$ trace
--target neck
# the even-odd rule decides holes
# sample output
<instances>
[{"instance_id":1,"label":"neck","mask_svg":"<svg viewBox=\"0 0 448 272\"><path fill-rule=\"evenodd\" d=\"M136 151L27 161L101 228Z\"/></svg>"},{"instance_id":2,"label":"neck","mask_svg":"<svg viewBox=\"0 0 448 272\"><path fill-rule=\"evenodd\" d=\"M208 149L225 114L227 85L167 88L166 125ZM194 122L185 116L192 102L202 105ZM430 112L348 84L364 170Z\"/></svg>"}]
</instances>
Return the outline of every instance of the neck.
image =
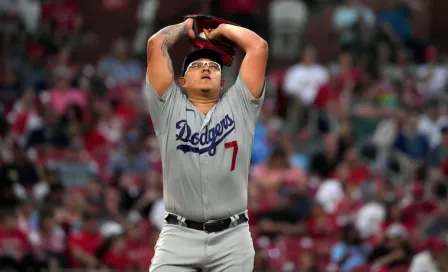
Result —
<instances>
[{"instance_id":1,"label":"neck","mask_svg":"<svg viewBox=\"0 0 448 272\"><path fill-rule=\"evenodd\" d=\"M220 97L209 97L199 96L197 97L189 97L190 102L199 110L204 113L208 113L212 107L216 104L219 98Z\"/></svg>"}]
</instances>

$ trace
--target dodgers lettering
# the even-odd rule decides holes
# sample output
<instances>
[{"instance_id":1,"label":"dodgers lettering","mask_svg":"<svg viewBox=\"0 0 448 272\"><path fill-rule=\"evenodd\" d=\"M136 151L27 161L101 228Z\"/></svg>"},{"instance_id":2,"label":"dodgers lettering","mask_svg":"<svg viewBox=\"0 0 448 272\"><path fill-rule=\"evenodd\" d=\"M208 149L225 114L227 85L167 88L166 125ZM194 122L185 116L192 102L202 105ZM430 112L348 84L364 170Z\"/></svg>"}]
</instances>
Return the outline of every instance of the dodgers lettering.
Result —
<instances>
[{"instance_id":1,"label":"dodgers lettering","mask_svg":"<svg viewBox=\"0 0 448 272\"><path fill-rule=\"evenodd\" d=\"M235 123L233 119L227 114L221 121L217 123L215 127L211 128L206 127L203 133L197 132L192 134L192 131L186 120L181 120L176 123L177 134L175 139L187 144L181 144L177 146L177 150L181 150L185 153L190 152L202 154L208 152L209 156L214 156L216 153L216 148L235 128ZM199 143L202 148L198 147Z\"/></svg>"}]
</instances>

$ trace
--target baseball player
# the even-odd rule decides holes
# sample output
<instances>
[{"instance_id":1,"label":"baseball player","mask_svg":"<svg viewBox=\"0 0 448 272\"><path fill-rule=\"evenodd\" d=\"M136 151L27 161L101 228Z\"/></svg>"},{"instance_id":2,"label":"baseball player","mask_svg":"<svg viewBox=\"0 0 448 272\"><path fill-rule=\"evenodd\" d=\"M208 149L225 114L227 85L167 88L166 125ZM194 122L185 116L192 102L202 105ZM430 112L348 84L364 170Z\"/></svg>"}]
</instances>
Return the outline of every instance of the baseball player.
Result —
<instances>
[{"instance_id":1,"label":"baseball player","mask_svg":"<svg viewBox=\"0 0 448 272\"><path fill-rule=\"evenodd\" d=\"M182 23L165 27L150 38L147 47L147 85L145 89L145 96L161 150L163 165L163 188L164 204L166 212L164 225L155 248L155 254L150 268L150 272L205 271L249 272L253 270L254 249L249 229L247 211L248 175L255 123L263 101L265 85L265 73L268 56L268 47L266 41L250 30L230 23L215 22L216 17L209 17L209 21L203 21L204 17L191 16ZM223 65L230 65L232 56L228 55L218 46L214 47L213 42L217 44L226 39L246 52L236 82L227 92L222 92L225 83L222 77ZM182 67L178 86L175 82L172 64L168 51L178 40L185 37L194 40L201 40L204 47L194 51L186 57ZM216 24L216 28L204 28L200 34L196 32L202 21L208 26Z\"/></svg>"}]
</instances>

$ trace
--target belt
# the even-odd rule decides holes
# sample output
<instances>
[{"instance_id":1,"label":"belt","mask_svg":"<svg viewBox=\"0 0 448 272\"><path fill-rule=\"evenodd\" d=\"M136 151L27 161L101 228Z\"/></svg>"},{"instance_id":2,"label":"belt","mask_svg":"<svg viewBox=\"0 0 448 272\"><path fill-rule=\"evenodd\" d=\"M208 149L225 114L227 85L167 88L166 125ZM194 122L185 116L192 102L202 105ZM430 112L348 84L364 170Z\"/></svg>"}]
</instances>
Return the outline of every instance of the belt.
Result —
<instances>
[{"instance_id":1,"label":"belt","mask_svg":"<svg viewBox=\"0 0 448 272\"><path fill-rule=\"evenodd\" d=\"M165 219L168 224L179 225L185 226L192 229L203 231L206 233L215 233L223 231L230 228L232 222L231 218L207 222L198 222L186 219L183 223L179 220L178 221L178 216L172 214L168 214ZM236 225L239 225L248 221L247 217L246 217L245 213L240 213L236 221Z\"/></svg>"}]
</instances>

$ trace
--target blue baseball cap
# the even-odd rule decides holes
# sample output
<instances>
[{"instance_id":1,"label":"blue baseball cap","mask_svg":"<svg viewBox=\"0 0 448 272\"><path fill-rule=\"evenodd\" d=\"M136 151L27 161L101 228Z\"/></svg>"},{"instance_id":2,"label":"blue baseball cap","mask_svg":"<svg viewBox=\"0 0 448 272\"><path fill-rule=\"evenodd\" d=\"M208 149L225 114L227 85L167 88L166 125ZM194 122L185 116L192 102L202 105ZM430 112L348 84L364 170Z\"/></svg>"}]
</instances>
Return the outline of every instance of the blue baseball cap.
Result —
<instances>
[{"instance_id":1,"label":"blue baseball cap","mask_svg":"<svg viewBox=\"0 0 448 272\"><path fill-rule=\"evenodd\" d=\"M223 64L221 56L221 54L214 50L209 48L201 48L203 49L198 49L192 52L185 58L183 63L181 72L181 76L184 76L187 68L190 63L197 60L201 58L207 58L218 63L221 67L221 69L223 68Z\"/></svg>"}]
</instances>

